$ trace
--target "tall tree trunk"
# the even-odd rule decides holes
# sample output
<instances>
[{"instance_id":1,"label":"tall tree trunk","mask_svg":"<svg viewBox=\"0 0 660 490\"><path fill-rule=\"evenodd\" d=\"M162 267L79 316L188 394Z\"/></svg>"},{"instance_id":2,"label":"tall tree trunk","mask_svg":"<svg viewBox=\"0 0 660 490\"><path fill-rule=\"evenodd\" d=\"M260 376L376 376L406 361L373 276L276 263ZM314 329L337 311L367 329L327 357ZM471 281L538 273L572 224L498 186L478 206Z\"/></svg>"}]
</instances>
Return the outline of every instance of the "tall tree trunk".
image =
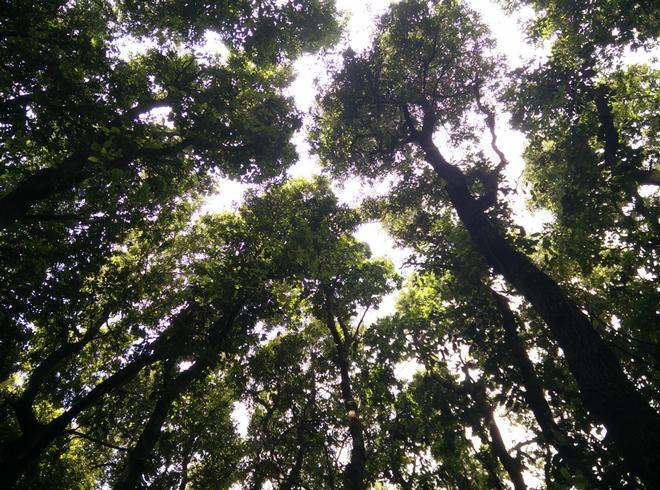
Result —
<instances>
[{"instance_id":1,"label":"tall tree trunk","mask_svg":"<svg viewBox=\"0 0 660 490\"><path fill-rule=\"evenodd\" d=\"M497 459L490 447L490 449L475 451L477 458L481 463L486 472L488 480L487 479L488 488L496 490L505 490L505 487L499 477ZM489 439L483 427L476 427L476 433L483 441L488 441Z\"/></svg>"},{"instance_id":2,"label":"tall tree trunk","mask_svg":"<svg viewBox=\"0 0 660 490\"><path fill-rule=\"evenodd\" d=\"M352 490L362 490L366 489L365 482L366 451L365 447L364 432L357 404L353 396L349 372L349 363L346 348L346 339L342 339L336 324L334 316L328 307L326 322L327 326L331 333L336 349L336 364L340 372L340 387L343 401L348 420L348 427L352 442L352 448L350 461L345 471L346 488Z\"/></svg>"},{"instance_id":3,"label":"tall tree trunk","mask_svg":"<svg viewBox=\"0 0 660 490\"><path fill-rule=\"evenodd\" d=\"M41 169L17 184L15 188L0 197L0 208L2 212L0 216L0 229L11 225L16 221L24 219L33 206L62 192L69 191L89 177L92 170L92 164L88 159L95 156L91 154L76 153L61 162L57 166ZM127 167L134 160L140 158L158 159L175 155L189 144L189 140L183 140L168 147L158 148L135 148L127 150L125 155L104 162L103 169L108 170Z\"/></svg>"},{"instance_id":4,"label":"tall tree trunk","mask_svg":"<svg viewBox=\"0 0 660 490\"><path fill-rule=\"evenodd\" d=\"M554 447L565 462L572 470L586 481L590 488L597 488L599 484L591 469L591 465L583 450L562 431L555 421L550 407L545 397L541 383L536 374L532 363L528 356L524 343L518 332L518 322L505 297L492 290L496 305L501 315L505 333L505 340L512 359L523 380L525 398L529 405L541 429L542 434L546 441Z\"/></svg>"},{"instance_id":5,"label":"tall tree trunk","mask_svg":"<svg viewBox=\"0 0 660 490\"><path fill-rule=\"evenodd\" d=\"M178 490L186 490L189 481L189 477L188 468L193 456L193 451L197 437L195 436L190 438L189 444L185 447L181 465L182 467L181 471L181 475L178 487Z\"/></svg>"},{"instance_id":6,"label":"tall tree trunk","mask_svg":"<svg viewBox=\"0 0 660 490\"><path fill-rule=\"evenodd\" d=\"M312 392L303 409L300 415L296 430L296 441L298 448L293 466L286 477L279 490L292 490L300 486L300 478L303 466L305 454L307 449L305 445L309 426L310 412L313 408L316 398L316 384L314 379L312 379Z\"/></svg>"},{"instance_id":7,"label":"tall tree trunk","mask_svg":"<svg viewBox=\"0 0 660 490\"><path fill-rule=\"evenodd\" d=\"M544 320L562 349L569 367L579 386L583 402L599 422L603 424L631 469L651 488L660 480L660 417L626 376L617 358L593 327L590 321L574 302L569 299L556 282L536 267L529 258L517 251L495 228L470 192L463 173L444 159L432 140L433 124L425 124L421 132L415 134L416 140L424 151L426 160L446 183L450 199L475 246L495 272L500 274L526 298Z\"/></svg>"},{"instance_id":8,"label":"tall tree trunk","mask_svg":"<svg viewBox=\"0 0 660 490\"><path fill-rule=\"evenodd\" d=\"M143 488L143 476L147 472L150 458L157 443L160 438L162 427L165 422L173 404L184 391L188 389L192 382L199 378L206 372L207 362L198 360L193 366L178 375L170 382L165 387L140 435L138 441L130 452L122 472L114 488L118 490L132 490Z\"/></svg>"},{"instance_id":9,"label":"tall tree trunk","mask_svg":"<svg viewBox=\"0 0 660 490\"><path fill-rule=\"evenodd\" d=\"M86 347L94 338L98 333L110 314L105 312L100 319L95 322L77 342L65 343L45 357L32 372L27 383L24 392L16 399L10 403L14 411L23 434L32 430L37 422L33 409L34 400L41 390L43 385L49 377L55 375L54 371L62 362L76 355Z\"/></svg>"},{"instance_id":10,"label":"tall tree trunk","mask_svg":"<svg viewBox=\"0 0 660 490\"><path fill-rule=\"evenodd\" d=\"M179 337L184 333L190 319L190 309L185 309L168 329L146 349L145 353L135 358L116 372L98 384L90 391L72 403L66 411L46 424L39 423L34 415L32 403L41 385L48 375L48 368L53 368L66 357L79 351L92 339L81 339L80 343L69 344L55 351L36 368L25 392L15 403L13 407L21 428L21 436L6 443L0 449L0 472L6 485L11 488L27 469L55 439L61 436L69 425L80 413L99 402L107 394L129 383L146 367L176 354L179 348Z\"/></svg>"}]
</instances>

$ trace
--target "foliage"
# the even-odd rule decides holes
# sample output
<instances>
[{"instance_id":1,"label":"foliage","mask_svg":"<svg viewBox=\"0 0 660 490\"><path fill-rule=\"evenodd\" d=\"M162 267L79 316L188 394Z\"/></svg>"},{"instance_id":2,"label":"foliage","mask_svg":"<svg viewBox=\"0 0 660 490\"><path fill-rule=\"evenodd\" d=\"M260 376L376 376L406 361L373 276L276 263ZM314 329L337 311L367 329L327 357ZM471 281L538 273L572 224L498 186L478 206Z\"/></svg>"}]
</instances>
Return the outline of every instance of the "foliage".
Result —
<instances>
[{"instance_id":1,"label":"foliage","mask_svg":"<svg viewBox=\"0 0 660 490\"><path fill-rule=\"evenodd\" d=\"M656 46L659 18L655 3L620 0L505 0L509 13L530 6L536 14L526 27L531 41L550 45L550 56L510 72L478 14L460 1L401 0L378 20L371 48L329 57L329 74L313 110L310 141L327 174L310 180L286 178L284 171L298 159L291 139L304 120L288 93L297 56L329 47L340 36L335 4L327 0L193 1L16 1L3 6L0 21L0 356L0 472L3 488L356 489L652 488L660 465L658 417L658 214L657 69L624 62L626 50ZM504 111L527 139L524 174L531 208L549 211L554 219L537 233L527 234L509 208L517 191L507 186L507 157L497 138ZM410 255L405 283L389 260L374 256L355 234L364 222L378 220ZM221 176L253 185L236 211L200 215L200 203ZM384 194L366 197L358 209L343 204L330 177L392 182ZM372 313L400 287L392 314Z\"/></svg>"}]
</instances>

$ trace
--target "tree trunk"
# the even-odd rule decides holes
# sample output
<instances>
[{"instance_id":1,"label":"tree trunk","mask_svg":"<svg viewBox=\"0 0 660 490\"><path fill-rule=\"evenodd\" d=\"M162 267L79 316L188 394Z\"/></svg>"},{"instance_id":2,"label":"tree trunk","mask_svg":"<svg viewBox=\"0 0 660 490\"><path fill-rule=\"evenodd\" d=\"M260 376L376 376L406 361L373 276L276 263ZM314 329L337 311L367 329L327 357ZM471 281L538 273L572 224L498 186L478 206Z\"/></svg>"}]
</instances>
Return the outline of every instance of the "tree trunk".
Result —
<instances>
[{"instance_id":1,"label":"tree trunk","mask_svg":"<svg viewBox=\"0 0 660 490\"><path fill-rule=\"evenodd\" d=\"M108 317L108 313L104 313L100 319L93 325L86 332L79 341L70 343L65 343L45 357L33 371L22 394L14 401L11 404L16 416L22 432L29 432L36 422L37 422L33 411L33 404L44 383L50 376L54 375L54 371L60 363L74 356L84 349L86 345L93 340Z\"/></svg>"},{"instance_id":2,"label":"tree trunk","mask_svg":"<svg viewBox=\"0 0 660 490\"><path fill-rule=\"evenodd\" d=\"M199 359L185 371L182 372L166 385L141 433L136 445L130 452L124 468L114 488L118 490L133 490L143 487L143 477L148 468L150 458L161 435L162 426L166 421L173 403L188 389L193 382L201 378L217 364L220 353L225 345L225 341L237 315L238 310L217 321L211 326L208 338L208 347L199 354ZM164 377L168 377L168 371L177 367L173 365L165 368ZM175 362L176 357L172 357L171 362Z\"/></svg>"},{"instance_id":3,"label":"tree trunk","mask_svg":"<svg viewBox=\"0 0 660 490\"><path fill-rule=\"evenodd\" d=\"M475 246L495 272L500 274L526 298L545 321L563 351L570 370L578 383L584 404L603 425L632 470L651 488L660 480L660 418L624 373L618 360L576 304L567 297L558 284L534 265L529 258L517 251L494 227L471 194L461 171L446 161L432 141L432 128L417 134L417 140L425 153L427 161L446 183L451 202L470 235Z\"/></svg>"},{"instance_id":4,"label":"tree trunk","mask_svg":"<svg viewBox=\"0 0 660 490\"><path fill-rule=\"evenodd\" d=\"M312 373L312 391L303 409L298 422L296 432L296 437L298 448L294 464L280 488L280 490L292 490L300 486L300 478L303 466L306 449L305 442L308 436L309 422L313 412L316 401L316 382L314 373Z\"/></svg>"},{"instance_id":5,"label":"tree trunk","mask_svg":"<svg viewBox=\"0 0 660 490\"><path fill-rule=\"evenodd\" d=\"M95 155L77 153L62 161L58 166L41 169L17 184L15 188L0 197L0 208L2 212L0 216L0 228L5 228L25 218L31 208L37 204L58 194L72 189L90 176L90 172L93 165L88 159ZM140 158L160 158L175 155L189 145L189 140L183 140L168 147L158 148L140 148L129 151L123 156L104 162L103 168L107 170L126 167L134 160Z\"/></svg>"},{"instance_id":6,"label":"tree trunk","mask_svg":"<svg viewBox=\"0 0 660 490\"><path fill-rule=\"evenodd\" d=\"M326 323L331 333L336 349L336 363L340 373L340 387L345 409L347 414L349 431L352 442L352 448L350 461L345 470L346 488L352 490L362 490L366 488L365 479L366 453L363 428L357 404L353 396L349 372L349 364L345 340L341 338L332 314L328 309Z\"/></svg>"},{"instance_id":7,"label":"tree trunk","mask_svg":"<svg viewBox=\"0 0 660 490\"><path fill-rule=\"evenodd\" d=\"M526 490L527 488L522 475L523 468L519 461L511 456L508 451L502 437L494 417L494 411L489 402L483 385L479 382L473 383L467 375L465 385L468 391L473 397L478 411L488 430L491 446L495 454L507 472L513 484L515 490Z\"/></svg>"},{"instance_id":8,"label":"tree trunk","mask_svg":"<svg viewBox=\"0 0 660 490\"><path fill-rule=\"evenodd\" d=\"M175 354L180 347L180 336L186 332L182 328L188 325L190 309L186 309L162 335L152 343L145 353L137 357L113 374L98 384L94 388L72 404L65 412L46 424L39 423L33 413L32 402L41 384L49 373L46 367L55 367L65 357L85 346L74 343L59 349L45 359L35 371L25 392L15 403L14 407L22 432L19 437L4 444L0 449L0 473L10 488L26 470L54 440L62 435L70 423L81 413L98 402L108 393L127 384L135 378L143 368Z\"/></svg>"},{"instance_id":9,"label":"tree trunk","mask_svg":"<svg viewBox=\"0 0 660 490\"><path fill-rule=\"evenodd\" d=\"M150 458L157 443L160 438L162 427L166 420L173 403L195 380L200 378L206 371L208 363L202 360L197 362L187 370L181 373L165 387L140 435L138 441L129 454L123 471L114 487L118 490L134 490L144 487L143 478L148 469Z\"/></svg>"},{"instance_id":10,"label":"tree trunk","mask_svg":"<svg viewBox=\"0 0 660 490\"><path fill-rule=\"evenodd\" d=\"M524 387L524 395L541 429L542 434L546 441L554 447L565 462L572 470L586 481L590 488L597 488L599 484L591 469L591 465L583 450L562 431L555 421L550 407L545 397L541 383L536 374L532 363L528 356L523 341L518 332L517 321L515 315L511 310L505 297L492 290L495 302L500 313L505 331L505 339L510 355L522 378Z\"/></svg>"},{"instance_id":11,"label":"tree trunk","mask_svg":"<svg viewBox=\"0 0 660 490\"><path fill-rule=\"evenodd\" d=\"M480 461L486 472L488 480L487 483L489 488L496 490L505 490L505 487L501 481L498 472L498 466L496 457L492 454L492 449L488 449L483 451L475 451L477 459ZM488 441L488 437L485 430L481 427L476 428L477 435L484 441Z\"/></svg>"},{"instance_id":12,"label":"tree trunk","mask_svg":"<svg viewBox=\"0 0 660 490\"><path fill-rule=\"evenodd\" d=\"M83 411L95 403L109 392L128 383L145 367L156 362L160 357L155 354L149 354L135 360L96 386L65 412L47 424L36 423L28 430L22 433L20 437L6 444L0 452L0 473L3 478L3 482L8 488L12 488L31 464L35 462L44 450L58 437L62 435L68 425Z\"/></svg>"}]
</instances>

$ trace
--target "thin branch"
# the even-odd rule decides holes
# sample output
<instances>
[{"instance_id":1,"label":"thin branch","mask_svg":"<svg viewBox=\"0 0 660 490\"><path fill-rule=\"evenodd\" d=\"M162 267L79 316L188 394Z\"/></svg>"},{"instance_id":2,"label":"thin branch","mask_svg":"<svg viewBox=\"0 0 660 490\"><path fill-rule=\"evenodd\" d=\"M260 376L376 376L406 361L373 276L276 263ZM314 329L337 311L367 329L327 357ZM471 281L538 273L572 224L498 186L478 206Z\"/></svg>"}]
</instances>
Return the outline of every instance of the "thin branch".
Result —
<instances>
[{"instance_id":1,"label":"thin branch","mask_svg":"<svg viewBox=\"0 0 660 490\"><path fill-rule=\"evenodd\" d=\"M75 430L67 430L63 433L71 435L75 437L82 438L103 446L120 451L127 452L130 450L124 447L118 446L96 438L85 433Z\"/></svg>"},{"instance_id":2,"label":"thin branch","mask_svg":"<svg viewBox=\"0 0 660 490\"><path fill-rule=\"evenodd\" d=\"M371 305L367 305L354 331L351 338L351 342L358 337L359 333L359 329L360 329L362 325L366 315L369 310Z\"/></svg>"},{"instance_id":3,"label":"thin branch","mask_svg":"<svg viewBox=\"0 0 660 490\"><path fill-rule=\"evenodd\" d=\"M494 111L484 105L481 100L480 89L480 84L478 81L474 88L475 94L475 98L478 109L486 116L485 120L491 136L491 147L497 155L499 159L499 163L495 169L500 172L508 165L508 161L503 153L497 145L497 136L495 126L495 115Z\"/></svg>"}]
</instances>

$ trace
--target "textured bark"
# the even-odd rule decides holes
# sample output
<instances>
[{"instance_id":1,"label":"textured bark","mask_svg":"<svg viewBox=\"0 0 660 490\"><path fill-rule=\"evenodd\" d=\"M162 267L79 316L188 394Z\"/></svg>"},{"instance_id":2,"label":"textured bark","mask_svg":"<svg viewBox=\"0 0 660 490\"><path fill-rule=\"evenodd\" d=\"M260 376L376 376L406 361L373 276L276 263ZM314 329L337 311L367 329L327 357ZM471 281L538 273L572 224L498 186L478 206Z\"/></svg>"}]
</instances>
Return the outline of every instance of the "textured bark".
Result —
<instances>
[{"instance_id":1,"label":"textured bark","mask_svg":"<svg viewBox=\"0 0 660 490\"><path fill-rule=\"evenodd\" d=\"M298 422L296 432L296 440L298 447L294 463L286 478L280 487L280 490L292 490L300 487L300 479L306 452L305 441L307 437L310 412L315 404L316 394L315 384L314 383L311 395L304 407Z\"/></svg>"},{"instance_id":2,"label":"textured bark","mask_svg":"<svg viewBox=\"0 0 660 490\"><path fill-rule=\"evenodd\" d=\"M193 453L193 449L196 439L197 438L192 438L192 439L185 449L181 464L182 466L180 481L178 486L178 490L185 490L189 481L188 467L192 459Z\"/></svg>"},{"instance_id":3,"label":"textured bark","mask_svg":"<svg viewBox=\"0 0 660 490\"><path fill-rule=\"evenodd\" d=\"M518 332L518 323L514 314L511 310L505 297L493 291L493 296L498 309L501 315L505 333L505 339L512 359L523 381L525 398L536 419L545 440L555 448L561 457L569 467L586 481L590 488L597 488L599 484L591 469L592 465L582 449L564 433L556 423L550 407L545 397L541 383L536 374L532 363L528 356L524 343Z\"/></svg>"},{"instance_id":4,"label":"textured bark","mask_svg":"<svg viewBox=\"0 0 660 490\"><path fill-rule=\"evenodd\" d=\"M37 422L32 407L35 399L47 379L54 374L54 371L59 364L79 353L88 344L93 340L109 316L105 312L101 319L91 326L85 333L79 341L70 343L65 343L45 357L32 373L23 392L20 397L11 403L18 421L22 432L29 432Z\"/></svg>"},{"instance_id":5,"label":"textured bark","mask_svg":"<svg viewBox=\"0 0 660 490\"><path fill-rule=\"evenodd\" d=\"M660 418L626 376L617 358L593 327L590 321L574 302L569 299L556 282L535 266L530 259L516 250L500 233L487 218L470 192L464 176L460 170L446 161L432 141L433 124L425 121L423 130L414 134L417 142L425 153L426 160L446 183L451 202L471 237L473 243L496 273L500 274L526 298L544 320L563 351L570 370L578 383L583 402L597 420L605 426L611 438L631 469L651 488L660 480Z\"/></svg>"},{"instance_id":6,"label":"textured bark","mask_svg":"<svg viewBox=\"0 0 660 490\"><path fill-rule=\"evenodd\" d=\"M351 459L345 470L346 488L352 490L362 490L366 489L365 480L366 453L363 426L359 413L358 406L353 396L349 371L349 364L345 340L341 338L340 334L337 328L334 316L328 308L326 322L327 326L331 333L336 349L336 364L340 372L340 387L343 401L348 420L348 427L352 442Z\"/></svg>"},{"instance_id":7,"label":"textured bark","mask_svg":"<svg viewBox=\"0 0 660 490\"><path fill-rule=\"evenodd\" d=\"M173 403L195 380L200 378L206 371L208 362L198 361L187 370L181 373L165 387L140 435L137 443L130 452L123 471L115 485L115 489L128 490L133 490L144 487L143 477L148 468L153 451L160 437L163 424L166 420Z\"/></svg>"},{"instance_id":8,"label":"textured bark","mask_svg":"<svg viewBox=\"0 0 660 490\"><path fill-rule=\"evenodd\" d=\"M477 458L481 463L485 470L488 478L488 488L491 488L495 490L505 490L505 487L499 477L497 459L493 453L492 448L484 451L478 451L476 454ZM476 433L483 441L490 441L483 427L476 427Z\"/></svg>"},{"instance_id":9,"label":"textured bark","mask_svg":"<svg viewBox=\"0 0 660 490\"><path fill-rule=\"evenodd\" d=\"M395 483L403 490L412 490L412 486L405 478L402 472L398 461L395 460L391 462L390 469L392 477Z\"/></svg>"}]
</instances>

